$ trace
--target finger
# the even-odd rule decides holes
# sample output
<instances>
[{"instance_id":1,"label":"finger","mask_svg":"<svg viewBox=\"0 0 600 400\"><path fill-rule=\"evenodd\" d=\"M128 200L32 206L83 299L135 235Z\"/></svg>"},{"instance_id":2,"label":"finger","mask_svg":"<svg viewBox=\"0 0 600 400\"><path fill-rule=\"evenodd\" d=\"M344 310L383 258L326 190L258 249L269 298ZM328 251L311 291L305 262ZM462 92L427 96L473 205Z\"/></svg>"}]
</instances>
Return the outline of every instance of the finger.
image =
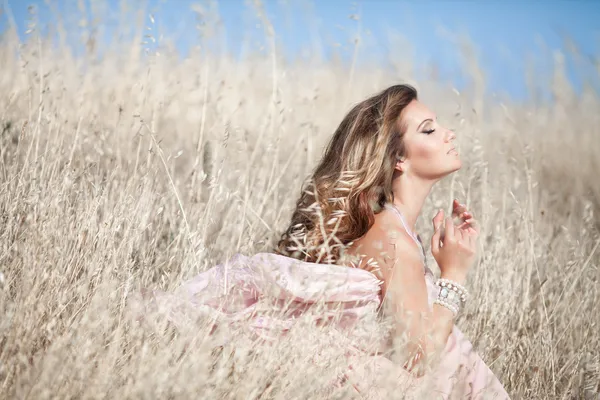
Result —
<instances>
[{"instance_id":1,"label":"finger","mask_svg":"<svg viewBox=\"0 0 600 400\"><path fill-rule=\"evenodd\" d=\"M441 238L441 230L443 219L443 210L438 210L432 221L434 229L434 233L432 236L431 243L432 253L436 255L439 251L440 242Z\"/></svg>"},{"instance_id":2,"label":"finger","mask_svg":"<svg viewBox=\"0 0 600 400\"><path fill-rule=\"evenodd\" d=\"M455 238L455 227L454 225L451 217L447 217L446 220L445 228L444 232L445 238L444 240L448 240L453 241Z\"/></svg>"},{"instance_id":3,"label":"finger","mask_svg":"<svg viewBox=\"0 0 600 400\"><path fill-rule=\"evenodd\" d=\"M452 216L454 217L458 217L463 213L467 211L467 209L465 205L458 202L459 201L455 199L453 202L453 211Z\"/></svg>"},{"instance_id":4,"label":"finger","mask_svg":"<svg viewBox=\"0 0 600 400\"><path fill-rule=\"evenodd\" d=\"M419 378L423 377L425 373L424 368L420 367L418 367L416 371L416 375L414 375L418 378Z\"/></svg>"},{"instance_id":5,"label":"finger","mask_svg":"<svg viewBox=\"0 0 600 400\"><path fill-rule=\"evenodd\" d=\"M468 225L468 228L472 229L475 233L479 233L479 225L477 220L473 218L467 219L464 223Z\"/></svg>"},{"instance_id":6,"label":"finger","mask_svg":"<svg viewBox=\"0 0 600 400\"><path fill-rule=\"evenodd\" d=\"M445 238L445 231L444 227L445 223L444 224L445 218L445 214L443 210L440 210L440 214L438 218L439 218L440 222L439 229L439 234L440 246L442 246L444 242Z\"/></svg>"},{"instance_id":7,"label":"finger","mask_svg":"<svg viewBox=\"0 0 600 400\"><path fill-rule=\"evenodd\" d=\"M418 360L418 354L412 355L412 353L403 365L403 369L404 367L408 372L412 372L416 365L416 361Z\"/></svg>"},{"instance_id":8,"label":"finger","mask_svg":"<svg viewBox=\"0 0 600 400\"><path fill-rule=\"evenodd\" d=\"M466 222L466 221L457 226L457 229L461 230L465 230L468 231L472 228L470 222Z\"/></svg>"},{"instance_id":9,"label":"finger","mask_svg":"<svg viewBox=\"0 0 600 400\"><path fill-rule=\"evenodd\" d=\"M469 235L469 246L471 250L475 253L477 252L477 237L474 235Z\"/></svg>"},{"instance_id":10,"label":"finger","mask_svg":"<svg viewBox=\"0 0 600 400\"><path fill-rule=\"evenodd\" d=\"M469 235L469 244L471 249L473 249L473 251L476 251L477 242L477 238L473 234Z\"/></svg>"},{"instance_id":11,"label":"finger","mask_svg":"<svg viewBox=\"0 0 600 400\"><path fill-rule=\"evenodd\" d=\"M459 227L463 225L464 223L474 219L472 213L471 213L467 211L459 215L459 220L457 223L457 224Z\"/></svg>"},{"instance_id":12,"label":"finger","mask_svg":"<svg viewBox=\"0 0 600 400\"><path fill-rule=\"evenodd\" d=\"M473 218L469 218L463 222L457 227L460 229L466 229L470 228L475 229L477 228L477 220L476 220Z\"/></svg>"},{"instance_id":13,"label":"finger","mask_svg":"<svg viewBox=\"0 0 600 400\"><path fill-rule=\"evenodd\" d=\"M437 213L435 215L432 221L434 226L435 231L436 230L440 227L442 226L444 218L444 211L440 209L439 209Z\"/></svg>"},{"instance_id":14,"label":"finger","mask_svg":"<svg viewBox=\"0 0 600 400\"><path fill-rule=\"evenodd\" d=\"M455 229L455 235L457 242L467 243L466 242L466 234L464 230L459 229Z\"/></svg>"}]
</instances>

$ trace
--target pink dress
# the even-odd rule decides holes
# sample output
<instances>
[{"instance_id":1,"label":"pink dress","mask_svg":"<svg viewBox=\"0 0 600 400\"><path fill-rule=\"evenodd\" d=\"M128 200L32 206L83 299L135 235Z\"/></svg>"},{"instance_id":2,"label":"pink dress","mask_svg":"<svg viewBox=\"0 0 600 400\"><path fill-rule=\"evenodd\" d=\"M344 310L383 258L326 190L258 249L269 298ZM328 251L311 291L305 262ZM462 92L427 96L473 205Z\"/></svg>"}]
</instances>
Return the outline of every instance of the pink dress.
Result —
<instances>
[{"instance_id":1,"label":"pink dress","mask_svg":"<svg viewBox=\"0 0 600 400\"><path fill-rule=\"evenodd\" d=\"M337 330L348 333L348 369L344 376L364 398L381 398L387 396L380 391L378 379L392 375L400 387L404 388L407 398L452 399L509 399L508 394L493 373L473 349L471 344L455 325L449 337L442 358L433 371L417 378L384 356L352 341L352 329L364 321L372 321L381 306L380 282L374 274L362 269L343 266L309 263L270 253L260 253L250 257L238 254L225 263L214 267L188 281L173 293L153 291L151 303L144 303L145 310L150 305L178 326L198 315L207 316L221 322L242 323L253 333L262 338L273 339L292 328L300 315L308 314L311 308L318 309L316 323L327 321ZM432 271L424 264L424 277L426 281L430 309L438 293ZM269 305L285 309L284 313L261 312L263 304L260 299L269 299Z\"/></svg>"}]
</instances>

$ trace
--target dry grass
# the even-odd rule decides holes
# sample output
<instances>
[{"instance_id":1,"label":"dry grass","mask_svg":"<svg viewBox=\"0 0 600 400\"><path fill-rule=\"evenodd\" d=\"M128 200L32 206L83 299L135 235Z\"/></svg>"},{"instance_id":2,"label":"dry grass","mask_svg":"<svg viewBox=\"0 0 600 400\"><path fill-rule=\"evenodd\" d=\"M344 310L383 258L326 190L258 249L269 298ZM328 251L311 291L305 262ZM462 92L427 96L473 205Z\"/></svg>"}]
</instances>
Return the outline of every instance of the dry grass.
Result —
<instances>
[{"instance_id":1,"label":"dry grass","mask_svg":"<svg viewBox=\"0 0 600 400\"><path fill-rule=\"evenodd\" d=\"M201 51L182 61L168 51L144 56L138 38L107 50L99 63L93 50L75 57L63 46L52 48L34 33L27 43L18 45L10 31L0 41L0 307L0 395L4 398L310 398L326 386L340 361L340 352L315 331L268 347L250 346L240 334L231 345L216 351L199 328L193 342L167 327L155 334L128 322L124 306L128 295L141 287L174 288L184 280L238 252L249 254L269 249L287 223L301 183L319 157L321 149L350 104L398 80L413 82L413 77L355 65L348 69L335 63L283 62L273 49L265 55L239 60ZM457 93L437 81L420 82L421 98L458 132L465 168L436 187L419 226L423 237L430 235L430 217L435 207L448 206L453 196L466 200L483 224L482 258L468 281L474 296L458 324L514 398L594 398L600 390L599 330L600 188L596 174L600 169L600 101L594 92L573 96L558 70L555 81L547 83L557 96L552 104L502 104L485 98L476 60L467 60L475 84L468 93ZM328 365L315 366L305 356L321 349L330 351ZM352 394L346 387L330 396L344 398Z\"/></svg>"}]
</instances>

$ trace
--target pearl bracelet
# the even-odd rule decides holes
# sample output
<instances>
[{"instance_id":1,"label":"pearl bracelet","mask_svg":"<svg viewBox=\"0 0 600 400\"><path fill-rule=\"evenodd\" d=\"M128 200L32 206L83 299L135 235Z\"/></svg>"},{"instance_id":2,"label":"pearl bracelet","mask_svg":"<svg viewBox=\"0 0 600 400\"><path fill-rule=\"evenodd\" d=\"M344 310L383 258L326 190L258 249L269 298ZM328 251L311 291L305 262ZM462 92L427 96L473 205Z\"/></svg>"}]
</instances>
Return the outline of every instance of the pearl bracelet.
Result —
<instances>
[{"instance_id":1,"label":"pearl bracelet","mask_svg":"<svg viewBox=\"0 0 600 400\"><path fill-rule=\"evenodd\" d=\"M434 302L434 304L439 304L451 310L455 318L461 307L462 303L466 302L468 295L468 291L461 285L454 281L445 278L441 278L436 281L436 285L440 287L440 290L437 297Z\"/></svg>"},{"instance_id":2,"label":"pearl bracelet","mask_svg":"<svg viewBox=\"0 0 600 400\"><path fill-rule=\"evenodd\" d=\"M468 298L469 294L466 288L454 281L445 278L441 278L436 281L436 285L441 288L440 293L443 297L455 297L450 295L450 291L454 292L458 297L463 304Z\"/></svg>"},{"instance_id":3,"label":"pearl bracelet","mask_svg":"<svg viewBox=\"0 0 600 400\"><path fill-rule=\"evenodd\" d=\"M455 318L459 311L459 308L455 305L447 302L438 298L435 300L434 300L433 304L438 304L445 307L450 310L452 311L453 315Z\"/></svg>"}]
</instances>

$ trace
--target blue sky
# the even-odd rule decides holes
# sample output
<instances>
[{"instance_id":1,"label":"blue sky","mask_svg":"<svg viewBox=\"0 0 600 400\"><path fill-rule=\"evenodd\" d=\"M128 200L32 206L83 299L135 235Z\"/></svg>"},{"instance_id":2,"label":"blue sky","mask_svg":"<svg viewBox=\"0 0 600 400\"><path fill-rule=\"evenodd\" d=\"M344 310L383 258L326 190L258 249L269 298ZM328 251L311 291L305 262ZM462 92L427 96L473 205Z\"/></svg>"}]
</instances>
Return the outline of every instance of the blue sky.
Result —
<instances>
[{"instance_id":1,"label":"blue sky","mask_svg":"<svg viewBox=\"0 0 600 400\"><path fill-rule=\"evenodd\" d=\"M460 84L463 69L452 38L467 34L475 46L486 74L489 90L521 98L526 96L524 71L526 57L532 58L541 76L551 73L552 50L565 48L564 38L569 37L577 46L585 61L577 74L574 62L569 62L569 74L575 86L580 87L582 83L581 75L595 76L594 85L598 83L598 72L594 70L592 61L600 52L600 4L595 0L525 0L415 1L371 0L354 1L340 0L313 0L309 2L297 0L263 0L267 14L288 57L299 57L304 49L315 51L314 43L318 43L325 58L334 48L346 61L352 57L352 47L348 44L359 31L365 41L359 52L359 59L381 59L383 64L386 55L407 51L391 45L388 39L390 31L402 35L411 43L410 53L418 71L433 62L438 66L442 78ZM195 44L198 34L195 16L190 10L193 4L207 4L203 1L173 0L145 0L147 14L152 13L155 21L152 33L156 37L163 35L172 39L182 54ZM243 54L241 43L250 37L252 44L264 38L255 13L244 0L222 0L216 2L226 36L227 49L235 55ZM53 19L43 0L4 0L9 6L21 35L27 28L27 5L36 4L42 23ZM118 22L119 0L106 0L105 7L114 15L105 28L109 32ZM77 9L75 0L54 1L59 12ZM6 28L6 15L0 17L0 29ZM81 0L89 8L91 0ZM359 21L348 16L359 14ZM129 1L140 6L143 2Z\"/></svg>"}]
</instances>

